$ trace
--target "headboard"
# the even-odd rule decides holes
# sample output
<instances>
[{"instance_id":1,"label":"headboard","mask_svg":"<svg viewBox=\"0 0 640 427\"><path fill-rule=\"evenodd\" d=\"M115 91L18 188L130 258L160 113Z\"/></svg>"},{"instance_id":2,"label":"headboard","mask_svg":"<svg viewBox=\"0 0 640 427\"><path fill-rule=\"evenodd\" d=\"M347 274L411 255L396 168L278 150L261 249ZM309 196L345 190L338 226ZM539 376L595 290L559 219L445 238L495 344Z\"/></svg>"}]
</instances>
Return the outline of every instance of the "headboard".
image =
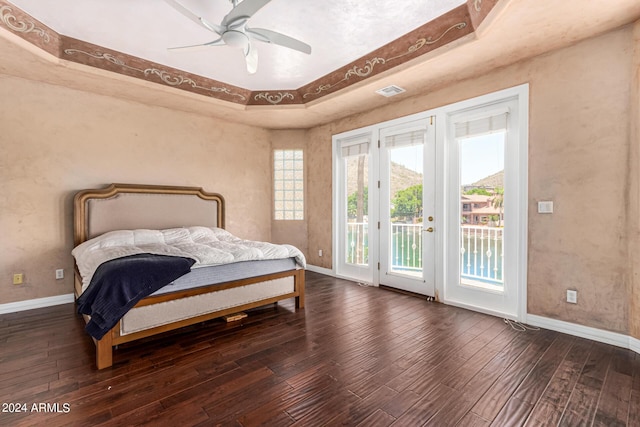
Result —
<instances>
[{"instance_id":1,"label":"headboard","mask_svg":"<svg viewBox=\"0 0 640 427\"><path fill-rule=\"evenodd\" d=\"M201 188L189 187L123 184L112 184L105 188L84 190L77 193L74 198L74 246L109 231L136 229L161 229L194 226L203 226L224 228L224 199L220 194L206 192Z\"/></svg>"}]
</instances>

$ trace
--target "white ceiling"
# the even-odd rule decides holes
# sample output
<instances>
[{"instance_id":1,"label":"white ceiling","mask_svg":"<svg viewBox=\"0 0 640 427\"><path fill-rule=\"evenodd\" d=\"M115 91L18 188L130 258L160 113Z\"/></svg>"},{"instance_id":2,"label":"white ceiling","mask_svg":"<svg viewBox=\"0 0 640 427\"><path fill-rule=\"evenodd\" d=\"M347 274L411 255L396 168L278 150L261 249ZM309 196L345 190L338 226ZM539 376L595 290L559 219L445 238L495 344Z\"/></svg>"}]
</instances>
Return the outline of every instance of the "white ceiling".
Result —
<instances>
[{"instance_id":1,"label":"white ceiling","mask_svg":"<svg viewBox=\"0 0 640 427\"><path fill-rule=\"evenodd\" d=\"M295 0L273 0L254 15L249 22L250 28L264 28L280 32L303 41L312 46L312 54L308 55L279 46L256 42L259 54L258 73L251 75L247 73L242 49L225 46L217 46L193 52L169 52L167 47L201 44L217 39L218 35L207 30L180 14L162 0L9 0L15 5L60 34L250 90L296 89L319 78L392 41L454 8L465 3L465 0ZM214 23L219 23L232 7L230 0L180 0L185 6Z\"/></svg>"}]
</instances>

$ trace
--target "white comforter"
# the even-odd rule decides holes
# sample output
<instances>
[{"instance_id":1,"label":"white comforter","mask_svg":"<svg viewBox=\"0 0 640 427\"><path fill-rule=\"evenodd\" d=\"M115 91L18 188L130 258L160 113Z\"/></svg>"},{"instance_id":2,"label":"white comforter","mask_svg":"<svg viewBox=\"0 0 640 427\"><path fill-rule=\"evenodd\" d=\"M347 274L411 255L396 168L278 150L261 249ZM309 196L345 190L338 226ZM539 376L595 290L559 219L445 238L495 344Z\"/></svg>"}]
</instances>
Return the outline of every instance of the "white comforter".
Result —
<instances>
[{"instance_id":1,"label":"white comforter","mask_svg":"<svg viewBox=\"0 0 640 427\"><path fill-rule=\"evenodd\" d=\"M290 245L282 245L241 239L221 228L195 227L158 230L125 230L109 232L78 245L72 252L82 278L82 292L88 286L95 271L101 264L112 259L143 253L188 257L196 260L193 268L244 261L290 258L295 258L298 264L304 268L306 264L304 256L298 249Z\"/></svg>"}]
</instances>

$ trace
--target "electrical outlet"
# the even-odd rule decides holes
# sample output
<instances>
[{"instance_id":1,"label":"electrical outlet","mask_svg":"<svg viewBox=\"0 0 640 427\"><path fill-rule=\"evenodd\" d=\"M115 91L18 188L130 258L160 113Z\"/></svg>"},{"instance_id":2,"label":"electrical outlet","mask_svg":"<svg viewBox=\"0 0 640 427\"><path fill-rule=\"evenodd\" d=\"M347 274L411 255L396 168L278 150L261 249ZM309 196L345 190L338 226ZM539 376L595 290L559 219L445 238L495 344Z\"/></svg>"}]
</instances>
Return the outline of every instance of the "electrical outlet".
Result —
<instances>
[{"instance_id":1,"label":"electrical outlet","mask_svg":"<svg viewBox=\"0 0 640 427\"><path fill-rule=\"evenodd\" d=\"M64 269L56 269L55 272L55 276L56 280L59 280L64 278Z\"/></svg>"},{"instance_id":2,"label":"electrical outlet","mask_svg":"<svg viewBox=\"0 0 640 427\"><path fill-rule=\"evenodd\" d=\"M567 302L570 303L577 304L577 291L575 290L567 290Z\"/></svg>"},{"instance_id":3,"label":"electrical outlet","mask_svg":"<svg viewBox=\"0 0 640 427\"><path fill-rule=\"evenodd\" d=\"M318 256L321 257L323 256L323 252L321 248L318 252Z\"/></svg>"},{"instance_id":4,"label":"electrical outlet","mask_svg":"<svg viewBox=\"0 0 640 427\"><path fill-rule=\"evenodd\" d=\"M24 278L22 273L15 273L17 274L13 274L13 284L15 285L19 285L23 283L23 280Z\"/></svg>"}]
</instances>

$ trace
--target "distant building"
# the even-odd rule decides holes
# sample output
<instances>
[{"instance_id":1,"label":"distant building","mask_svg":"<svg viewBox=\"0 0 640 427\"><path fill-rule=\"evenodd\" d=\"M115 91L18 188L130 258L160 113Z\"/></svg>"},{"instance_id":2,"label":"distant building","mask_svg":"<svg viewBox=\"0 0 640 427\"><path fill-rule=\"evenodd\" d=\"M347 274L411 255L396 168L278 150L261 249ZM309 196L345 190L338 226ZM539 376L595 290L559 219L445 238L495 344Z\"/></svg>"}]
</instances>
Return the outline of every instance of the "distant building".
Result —
<instances>
[{"instance_id":1,"label":"distant building","mask_svg":"<svg viewBox=\"0 0 640 427\"><path fill-rule=\"evenodd\" d=\"M492 222L498 223L492 220L495 219L500 218L500 224L502 224L504 220L502 209L493 207L494 195L476 195L478 194L469 195L461 194L461 207L462 223L466 225L488 225Z\"/></svg>"}]
</instances>

